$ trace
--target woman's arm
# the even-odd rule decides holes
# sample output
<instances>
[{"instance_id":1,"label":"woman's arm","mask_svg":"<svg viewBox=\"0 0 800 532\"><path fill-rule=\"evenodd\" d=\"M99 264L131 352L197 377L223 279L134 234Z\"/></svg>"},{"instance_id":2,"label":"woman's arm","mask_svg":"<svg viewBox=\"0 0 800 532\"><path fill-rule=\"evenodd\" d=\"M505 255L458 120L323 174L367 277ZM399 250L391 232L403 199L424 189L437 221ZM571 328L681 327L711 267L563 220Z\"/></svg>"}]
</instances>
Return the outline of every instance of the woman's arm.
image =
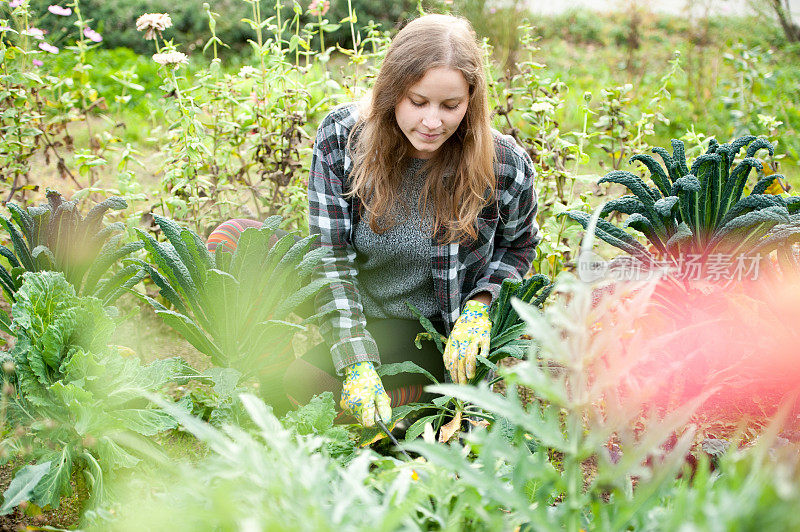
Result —
<instances>
[{"instance_id":1,"label":"woman's arm","mask_svg":"<svg viewBox=\"0 0 800 532\"><path fill-rule=\"evenodd\" d=\"M320 332L329 346L337 374L343 375L345 367L356 362L373 362L376 366L380 364L377 345L367 330L357 284L355 264L356 255L350 239L352 222L351 203L343 197L345 182L345 163L347 139L350 129L348 125L348 107L332 111L324 120L318 130L313 152L308 188L309 212L309 228L311 233L320 235L316 245L329 250L328 256L324 259L320 274L334 281L317 295L318 313L329 312L329 316L323 319Z\"/></svg>"},{"instance_id":2,"label":"woman's arm","mask_svg":"<svg viewBox=\"0 0 800 532\"><path fill-rule=\"evenodd\" d=\"M498 184L497 195L499 219L494 238L494 250L490 261L482 277L477 281L474 289L468 294L463 303L482 293L488 293L490 297L488 303L485 300L486 296L479 296L481 302L490 304L499 293L501 282L506 278L521 278L529 271L535 255L535 248L540 239L536 218L537 208L537 199L534 184L536 173L531 160L527 153L510 137L502 136L495 139L498 147Z\"/></svg>"}]
</instances>

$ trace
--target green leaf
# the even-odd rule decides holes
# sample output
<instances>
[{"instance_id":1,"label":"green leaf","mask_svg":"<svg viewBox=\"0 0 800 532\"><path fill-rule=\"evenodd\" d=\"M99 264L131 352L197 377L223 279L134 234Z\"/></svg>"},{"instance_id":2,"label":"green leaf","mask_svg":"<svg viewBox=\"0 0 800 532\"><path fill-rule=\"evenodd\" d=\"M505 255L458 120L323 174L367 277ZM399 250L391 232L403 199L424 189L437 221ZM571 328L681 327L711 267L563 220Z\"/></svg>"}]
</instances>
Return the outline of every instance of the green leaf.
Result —
<instances>
[{"instance_id":1,"label":"green leaf","mask_svg":"<svg viewBox=\"0 0 800 532\"><path fill-rule=\"evenodd\" d=\"M754 193L741 199L726 213L719 223L720 226L723 226L735 218L741 215L749 212L756 211L775 206L786 206L786 201L780 196L765 194L757 194Z\"/></svg>"},{"instance_id":2,"label":"green leaf","mask_svg":"<svg viewBox=\"0 0 800 532\"><path fill-rule=\"evenodd\" d=\"M678 227L677 231L669 239L666 244L667 248L671 254L675 254L676 247L683 243L693 240L694 234L686 223L687 222L681 222Z\"/></svg>"},{"instance_id":3,"label":"green leaf","mask_svg":"<svg viewBox=\"0 0 800 532\"><path fill-rule=\"evenodd\" d=\"M510 299L522 284L522 281L511 278L504 278L500 287L500 291L490 307L490 320L492 324L491 334L493 335L502 328L503 324L507 319L507 316L510 310Z\"/></svg>"},{"instance_id":4,"label":"green leaf","mask_svg":"<svg viewBox=\"0 0 800 532\"><path fill-rule=\"evenodd\" d=\"M0 255L4 256L8 260L11 267L19 267L20 264L13 252L5 246L0 246Z\"/></svg>"},{"instance_id":5,"label":"green leaf","mask_svg":"<svg viewBox=\"0 0 800 532\"><path fill-rule=\"evenodd\" d=\"M185 314L189 314L189 310L181 297L168 279L163 276L154 268L150 265L138 259L133 259L133 262L145 270L155 284L159 287L161 296L171 303L178 311ZM156 301L148 297L148 301L152 303ZM154 304L154 309L158 310Z\"/></svg>"},{"instance_id":6,"label":"green leaf","mask_svg":"<svg viewBox=\"0 0 800 532\"><path fill-rule=\"evenodd\" d=\"M160 410L152 409L128 409L116 411L110 413L114 418L122 422L125 427L138 433L144 436L153 436L157 434L177 427L176 421L168 414Z\"/></svg>"},{"instance_id":7,"label":"green leaf","mask_svg":"<svg viewBox=\"0 0 800 532\"><path fill-rule=\"evenodd\" d=\"M57 453L53 453L49 455L51 467L47 473L35 487L31 501L41 507L49 506L52 508L58 508L60 503L60 498L71 493L70 481L73 470L74 453L72 445L66 445Z\"/></svg>"},{"instance_id":8,"label":"green leaf","mask_svg":"<svg viewBox=\"0 0 800 532\"><path fill-rule=\"evenodd\" d=\"M772 145L769 141L764 138L757 138L748 148L746 154L746 158L752 158L756 154L758 150L762 149L766 149L770 157L774 155L774 149Z\"/></svg>"},{"instance_id":9,"label":"green leaf","mask_svg":"<svg viewBox=\"0 0 800 532\"><path fill-rule=\"evenodd\" d=\"M19 206L12 202L10 202L6 205L11 213L14 220L21 229L30 247L36 246L33 242L33 237L32 230L33 232L34 221L30 214Z\"/></svg>"},{"instance_id":10,"label":"green leaf","mask_svg":"<svg viewBox=\"0 0 800 532\"><path fill-rule=\"evenodd\" d=\"M623 228L630 227L646 236L647 239L657 248L662 252L666 254L666 250L652 223L648 218L641 214L637 213L631 215L624 221L622 226Z\"/></svg>"},{"instance_id":11,"label":"green leaf","mask_svg":"<svg viewBox=\"0 0 800 532\"><path fill-rule=\"evenodd\" d=\"M215 360L220 360L223 356L218 346L215 345L197 325L195 322L185 315L169 310L157 310L156 314L160 316L165 323L179 333L197 349L201 352L212 357Z\"/></svg>"},{"instance_id":12,"label":"green leaf","mask_svg":"<svg viewBox=\"0 0 800 532\"><path fill-rule=\"evenodd\" d=\"M745 146L756 140L757 137L753 135L745 135L731 142L729 149L729 152L731 156L729 161L732 165L733 160L738 156L738 152Z\"/></svg>"},{"instance_id":13,"label":"green leaf","mask_svg":"<svg viewBox=\"0 0 800 532\"><path fill-rule=\"evenodd\" d=\"M246 292L251 287L240 285L239 281L231 274L216 269L208 270L205 286L198 299L201 303L201 309L205 318L205 327L213 338L214 343L221 351L229 356L236 356L240 350L239 346L242 341L246 326L253 324L247 322L240 313L244 310L240 296L240 288Z\"/></svg>"},{"instance_id":14,"label":"green leaf","mask_svg":"<svg viewBox=\"0 0 800 532\"><path fill-rule=\"evenodd\" d=\"M5 310L0 310L0 330L10 335L14 334L11 329L11 319L8 315Z\"/></svg>"},{"instance_id":15,"label":"green leaf","mask_svg":"<svg viewBox=\"0 0 800 532\"><path fill-rule=\"evenodd\" d=\"M432 382L437 384L440 382L428 371L411 361L406 361L404 362L387 364L383 364L376 369L377 374L383 377L396 375L400 373L411 373L424 375Z\"/></svg>"},{"instance_id":16,"label":"green leaf","mask_svg":"<svg viewBox=\"0 0 800 532\"><path fill-rule=\"evenodd\" d=\"M668 175L657 161L651 156L647 154L638 154L633 156L629 160L629 164L638 161L645 165L651 173L651 179L662 194L664 196L670 196L670 183Z\"/></svg>"},{"instance_id":17,"label":"green leaf","mask_svg":"<svg viewBox=\"0 0 800 532\"><path fill-rule=\"evenodd\" d=\"M319 395L315 395L307 404L300 407L297 410L287 413L282 420L287 427L294 428L298 434L304 435L309 434L316 434L321 435L334 426L334 421L337 414L336 409L336 405L331 392L327 391Z\"/></svg>"},{"instance_id":18,"label":"green leaf","mask_svg":"<svg viewBox=\"0 0 800 532\"><path fill-rule=\"evenodd\" d=\"M53 395L57 402L62 403L67 406L88 405L92 403L94 398L93 394L74 383L65 383L59 380L48 388Z\"/></svg>"},{"instance_id":19,"label":"green leaf","mask_svg":"<svg viewBox=\"0 0 800 532\"><path fill-rule=\"evenodd\" d=\"M702 186L696 176L690 174L682 177L676 180L673 185L672 190L672 194L679 197L679 208L683 222L692 227L697 227L698 221L697 205L698 203L698 196Z\"/></svg>"},{"instance_id":20,"label":"green leaf","mask_svg":"<svg viewBox=\"0 0 800 532\"><path fill-rule=\"evenodd\" d=\"M320 278L314 280L297 291L292 294L287 296L275 309L273 315L279 318L284 318L291 312L315 295L323 288L333 282L333 279L324 278Z\"/></svg>"},{"instance_id":21,"label":"green leaf","mask_svg":"<svg viewBox=\"0 0 800 532\"><path fill-rule=\"evenodd\" d=\"M691 174L697 177L701 185L701 189L698 198L695 222L697 228L701 228L702 234L712 230L712 223L716 218L722 190L721 175L719 168L722 160L720 154L703 154L696 158L691 167Z\"/></svg>"},{"instance_id":22,"label":"green leaf","mask_svg":"<svg viewBox=\"0 0 800 532\"><path fill-rule=\"evenodd\" d=\"M424 431L426 423L432 423L438 416L438 414L434 414L417 419L411 426L407 429L405 437L405 441L411 441L417 439Z\"/></svg>"},{"instance_id":23,"label":"green leaf","mask_svg":"<svg viewBox=\"0 0 800 532\"><path fill-rule=\"evenodd\" d=\"M197 288L186 265L182 261L180 257L171 244L160 244L154 238L138 228L136 230L139 237L144 243L145 247L156 264L161 274L165 275L173 289L181 294L194 304L196 304L196 296Z\"/></svg>"},{"instance_id":24,"label":"green leaf","mask_svg":"<svg viewBox=\"0 0 800 532\"><path fill-rule=\"evenodd\" d=\"M98 282L106 271L114 264L136 251L143 248L144 244L140 241L127 243L118 247L121 235L108 241L103 247L89 268L86 274L83 289L83 294L92 294Z\"/></svg>"},{"instance_id":25,"label":"green leaf","mask_svg":"<svg viewBox=\"0 0 800 532\"><path fill-rule=\"evenodd\" d=\"M661 147L654 147L651 151L659 155L662 159L669 175L670 179L673 183L685 174L679 174L676 163L672 157L667 150Z\"/></svg>"},{"instance_id":26,"label":"green leaf","mask_svg":"<svg viewBox=\"0 0 800 532\"><path fill-rule=\"evenodd\" d=\"M679 198L676 196L668 196L658 200L654 205L655 209L662 217L667 218L671 217L673 208L678 204Z\"/></svg>"},{"instance_id":27,"label":"green leaf","mask_svg":"<svg viewBox=\"0 0 800 532\"><path fill-rule=\"evenodd\" d=\"M685 151L683 142L677 139L671 139L671 144L673 148L673 161L677 168L678 172L682 175L686 175L689 171L686 166L686 162Z\"/></svg>"},{"instance_id":28,"label":"green leaf","mask_svg":"<svg viewBox=\"0 0 800 532\"><path fill-rule=\"evenodd\" d=\"M623 230L613 225L605 220L599 219L595 231L595 235L599 238L616 247L632 255L648 265L652 263L654 259L647 249L634 238ZM578 222L586 229L591 218L590 214L580 211L566 211L558 216L565 215Z\"/></svg>"},{"instance_id":29,"label":"green leaf","mask_svg":"<svg viewBox=\"0 0 800 532\"><path fill-rule=\"evenodd\" d=\"M102 436L97 440L96 449L99 464L108 472L113 471L119 468L131 468L136 466L141 460L124 449L113 440L107 436Z\"/></svg>"},{"instance_id":30,"label":"green leaf","mask_svg":"<svg viewBox=\"0 0 800 532\"><path fill-rule=\"evenodd\" d=\"M491 350L501 347L510 341L517 339L526 332L527 327L525 323L518 320L516 320L517 322L512 325L505 326L502 331L498 331L494 333L491 339Z\"/></svg>"},{"instance_id":31,"label":"green leaf","mask_svg":"<svg viewBox=\"0 0 800 532\"><path fill-rule=\"evenodd\" d=\"M750 171L754 168L761 170L763 166L759 160L752 158L745 158L734 168L725 184L722 195L720 204L719 215L724 217L731 205L735 204L741 199Z\"/></svg>"},{"instance_id":32,"label":"green leaf","mask_svg":"<svg viewBox=\"0 0 800 532\"><path fill-rule=\"evenodd\" d=\"M601 211L601 217L605 217L612 212L617 212L625 214L642 213L646 212L646 208L642 202L634 195L626 195L619 198L611 200L604 205Z\"/></svg>"},{"instance_id":33,"label":"green leaf","mask_svg":"<svg viewBox=\"0 0 800 532\"><path fill-rule=\"evenodd\" d=\"M114 295L118 292L119 288L128 285L131 279L135 279L132 284L136 284L140 280L144 278L145 274L137 264L129 264L104 281L97 285L95 292L91 295L109 304L115 300Z\"/></svg>"},{"instance_id":34,"label":"green leaf","mask_svg":"<svg viewBox=\"0 0 800 532\"><path fill-rule=\"evenodd\" d=\"M165 236L173 246L173 248L188 271L194 283L199 283L201 280L201 275L198 270L199 265L195 262L193 254L189 249L186 241L183 237L183 232L191 233L189 230L181 228L177 223L167 218L153 214L154 219L162 230Z\"/></svg>"},{"instance_id":35,"label":"green leaf","mask_svg":"<svg viewBox=\"0 0 800 532\"><path fill-rule=\"evenodd\" d=\"M424 317L420 311L412 304L406 301L406 304L414 315L418 318L425 331L430 334L431 338L436 345L440 353L444 353L444 343L442 342L441 335L436 329L428 318Z\"/></svg>"},{"instance_id":36,"label":"green leaf","mask_svg":"<svg viewBox=\"0 0 800 532\"><path fill-rule=\"evenodd\" d=\"M28 465L19 470L4 493L4 502L0 510L0 515L7 515L20 503L29 499L37 485L50 469L51 462L47 461L36 465Z\"/></svg>"},{"instance_id":37,"label":"green leaf","mask_svg":"<svg viewBox=\"0 0 800 532\"><path fill-rule=\"evenodd\" d=\"M498 368L497 364L494 363L487 358L479 354L476 357L477 362L479 362L487 368L495 372Z\"/></svg>"},{"instance_id":38,"label":"green leaf","mask_svg":"<svg viewBox=\"0 0 800 532\"><path fill-rule=\"evenodd\" d=\"M748 229L760 224L764 224L768 228L776 224L789 221L789 214L787 208L780 206L773 206L757 211L749 212L731 220L718 230L709 244L710 248L721 242L726 237L737 230Z\"/></svg>"},{"instance_id":39,"label":"green leaf","mask_svg":"<svg viewBox=\"0 0 800 532\"><path fill-rule=\"evenodd\" d=\"M261 430L268 434L270 434L283 429L279 422L272 412L272 408L266 405L262 400L251 394L244 393L239 396L239 399L252 420Z\"/></svg>"},{"instance_id":40,"label":"green leaf","mask_svg":"<svg viewBox=\"0 0 800 532\"><path fill-rule=\"evenodd\" d=\"M28 271L37 271L29 249L24 240L23 236L11 221L0 215L0 223L8 232L11 239L14 251L22 266Z\"/></svg>"},{"instance_id":41,"label":"green leaf","mask_svg":"<svg viewBox=\"0 0 800 532\"><path fill-rule=\"evenodd\" d=\"M751 195L756 194L764 194L767 189L777 179L785 179L784 175L778 174L773 174L769 176L766 176L758 181L751 191Z\"/></svg>"},{"instance_id":42,"label":"green leaf","mask_svg":"<svg viewBox=\"0 0 800 532\"><path fill-rule=\"evenodd\" d=\"M215 367L204 371L202 375L210 378L213 383L214 392L219 396L221 400L225 400L233 395L242 376L240 372L232 368L219 368Z\"/></svg>"}]
</instances>

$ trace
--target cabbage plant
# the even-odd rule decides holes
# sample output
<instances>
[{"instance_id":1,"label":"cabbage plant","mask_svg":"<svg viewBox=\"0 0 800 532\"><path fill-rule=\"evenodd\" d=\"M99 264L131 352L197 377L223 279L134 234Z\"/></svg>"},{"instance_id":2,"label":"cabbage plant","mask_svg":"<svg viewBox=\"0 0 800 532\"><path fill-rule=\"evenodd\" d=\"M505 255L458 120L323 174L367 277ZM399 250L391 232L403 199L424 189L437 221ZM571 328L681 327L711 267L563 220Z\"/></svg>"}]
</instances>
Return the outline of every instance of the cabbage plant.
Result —
<instances>
[{"instance_id":1,"label":"cabbage plant","mask_svg":"<svg viewBox=\"0 0 800 532\"><path fill-rule=\"evenodd\" d=\"M4 494L0 514L7 514L22 501L29 501L41 507L58 508L61 497L71 492L70 481L76 473L90 492L89 506L103 505L108 496L105 485L108 475L137 466L143 458L142 450L153 447L146 438L175 427L175 420L143 398L144 391L157 392L184 369L177 359L160 360L143 367L137 358L123 356L116 347L107 345L115 327L98 298L77 296L74 288L60 272L26 272L12 308L12 330L16 337L16 343L10 353L3 353L4 370L11 373L11 390L5 421L20 430L9 432L0 444L6 461L14 457L24 464Z\"/></svg>"}]
</instances>

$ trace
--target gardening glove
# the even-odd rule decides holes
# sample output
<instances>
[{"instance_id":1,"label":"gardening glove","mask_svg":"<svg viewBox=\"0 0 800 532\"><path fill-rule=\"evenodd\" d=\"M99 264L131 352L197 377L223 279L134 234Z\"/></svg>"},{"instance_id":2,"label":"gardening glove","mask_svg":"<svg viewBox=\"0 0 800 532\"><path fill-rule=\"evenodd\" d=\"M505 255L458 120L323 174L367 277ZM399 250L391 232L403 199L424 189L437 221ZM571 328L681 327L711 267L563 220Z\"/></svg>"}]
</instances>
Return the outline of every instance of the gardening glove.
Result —
<instances>
[{"instance_id":1,"label":"gardening glove","mask_svg":"<svg viewBox=\"0 0 800 532\"><path fill-rule=\"evenodd\" d=\"M352 413L364 427L374 426L374 419L376 408L383 421L388 423L391 418L391 401L385 391L380 378L376 372L372 362L358 362L345 367L345 376L340 404L341 408Z\"/></svg>"},{"instance_id":2,"label":"gardening glove","mask_svg":"<svg viewBox=\"0 0 800 532\"><path fill-rule=\"evenodd\" d=\"M489 318L489 306L478 301L470 300L466 304L462 313L456 322L448 339L443 358L445 368L449 371L452 382L466 384L475 375L478 351L484 356L488 356L490 345L490 335L492 324Z\"/></svg>"}]
</instances>

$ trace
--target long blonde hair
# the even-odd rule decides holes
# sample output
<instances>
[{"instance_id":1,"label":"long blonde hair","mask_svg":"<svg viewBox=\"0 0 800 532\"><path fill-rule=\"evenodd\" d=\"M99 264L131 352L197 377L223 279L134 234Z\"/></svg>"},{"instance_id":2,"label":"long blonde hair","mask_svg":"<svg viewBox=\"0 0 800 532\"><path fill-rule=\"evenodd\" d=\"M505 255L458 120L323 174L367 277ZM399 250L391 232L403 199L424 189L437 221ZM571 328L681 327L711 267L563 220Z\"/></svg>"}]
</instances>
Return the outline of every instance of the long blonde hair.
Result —
<instances>
[{"instance_id":1,"label":"long blonde hair","mask_svg":"<svg viewBox=\"0 0 800 532\"><path fill-rule=\"evenodd\" d=\"M482 52L471 25L464 19L446 15L427 15L412 21L399 32L390 45L373 87L369 104L360 114L358 124L353 129L353 166L349 196L357 197L370 215L370 228L377 233L385 232L396 223L391 209L401 196L400 187L403 171L414 150L396 122L395 109L410 87L420 80L429 69L440 67L452 68L461 72L470 88L467 112L456 130L422 169L428 174L419 200L420 213L433 215L433 233L448 243L476 238L475 220L482 209L495 194L494 160L495 154L490 122L487 85Z\"/></svg>"}]
</instances>

